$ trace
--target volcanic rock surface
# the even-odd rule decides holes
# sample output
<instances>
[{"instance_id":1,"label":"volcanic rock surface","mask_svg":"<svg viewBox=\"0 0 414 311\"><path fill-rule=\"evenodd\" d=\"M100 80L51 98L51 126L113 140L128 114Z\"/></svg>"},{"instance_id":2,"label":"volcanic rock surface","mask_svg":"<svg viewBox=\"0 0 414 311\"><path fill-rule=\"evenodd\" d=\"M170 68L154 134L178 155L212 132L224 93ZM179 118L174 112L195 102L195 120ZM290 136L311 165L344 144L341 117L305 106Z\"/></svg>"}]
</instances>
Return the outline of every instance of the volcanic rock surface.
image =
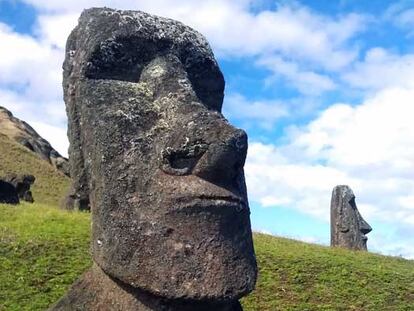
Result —
<instances>
[{"instance_id":1,"label":"volcanic rock surface","mask_svg":"<svg viewBox=\"0 0 414 311\"><path fill-rule=\"evenodd\" d=\"M63 157L51 146L49 142L44 139L27 123L13 116L11 112L5 108L0 106L0 133L22 145L38 155L39 157L48 162L61 172L68 176L69 176L69 164L67 159Z\"/></svg>"},{"instance_id":2,"label":"volcanic rock surface","mask_svg":"<svg viewBox=\"0 0 414 311\"><path fill-rule=\"evenodd\" d=\"M30 189L32 184L33 185L35 181L35 177L33 175L27 174L9 174L1 178L3 180L13 185L15 188L17 192L19 199L20 199L27 202L33 203L34 201L32 193Z\"/></svg>"},{"instance_id":3,"label":"volcanic rock surface","mask_svg":"<svg viewBox=\"0 0 414 311\"><path fill-rule=\"evenodd\" d=\"M340 247L357 250L367 250L367 239L366 235L373 230L368 223L363 219L358 210L355 201L355 195L349 186L345 185L339 185L333 189L331 201L331 246Z\"/></svg>"},{"instance_id":4,"label":"volcanic rock surface","mask_svg":"<svg viewBox=\"0 0 414 311\"><path fill-rule=\"evenodd\" d=\"M0 203L3 204L19 204L20 202L16 188L10 183L6 181L0 179Z\"/></svg>"},{"instance_id":5,"label":"volcanic rock surface","mask_svg":"<svg viewBox=\"0 0 414 311\"><path fill-rule=\"evenodd\" d=\"M253 245L248 203L243 168L247 151L247 136L245 132L230 125L221 113L224 89L224 79L208 43L202 35L179 22L135 11L121 11L104 8L93 8L84 11L67 41L63 84L65 101L69 121L70 159L73 188L68 202L87 200L92 212L92 256L95 266L84 275L52 310L93 310L241 310L238 299L252 291L255 285L257 268Z\"/></svg>"}]
</instances>

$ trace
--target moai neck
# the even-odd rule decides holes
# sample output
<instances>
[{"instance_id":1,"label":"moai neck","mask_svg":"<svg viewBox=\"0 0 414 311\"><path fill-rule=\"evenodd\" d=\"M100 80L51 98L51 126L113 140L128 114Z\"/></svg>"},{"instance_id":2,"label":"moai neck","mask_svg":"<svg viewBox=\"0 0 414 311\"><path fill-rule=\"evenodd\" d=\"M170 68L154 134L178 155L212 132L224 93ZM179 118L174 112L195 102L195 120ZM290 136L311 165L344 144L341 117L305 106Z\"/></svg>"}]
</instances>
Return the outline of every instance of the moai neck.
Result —
<instances>
[{"instance_id":1,"label":"moai neck","mask_svg":"<svg viewBox=\"0 0 414 311\"><path fill-rule=\"evenodd\" d=\"M218 303L211 302L168 300L148 293L125 284L108 276L104 271L94 264L71 288L66 295L48 311L66 311L70 310L87 311L128 311L132 310L143 311L223 311L242 311L243 309L238 301L234 301Z\"/></svg>"}]
</instances>

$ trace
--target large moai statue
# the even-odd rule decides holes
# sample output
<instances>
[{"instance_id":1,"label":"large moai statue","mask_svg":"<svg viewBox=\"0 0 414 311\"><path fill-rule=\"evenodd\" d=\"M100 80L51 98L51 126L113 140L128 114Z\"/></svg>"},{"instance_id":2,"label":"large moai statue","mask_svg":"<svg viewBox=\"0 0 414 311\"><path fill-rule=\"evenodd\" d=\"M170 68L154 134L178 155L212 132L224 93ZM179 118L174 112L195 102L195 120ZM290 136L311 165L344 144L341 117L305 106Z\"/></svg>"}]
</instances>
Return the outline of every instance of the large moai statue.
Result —
<instances>
[{"instance_id":1,"label":"large moai statue","mask_svg":"<svg viewBox=\"0 0 414 311\"><path fill-rule=\"evenodd\" d=\"M367 250L367 239L366 235L373 230L368 223L363 219L358 210L355 201L355 195L349 186L344 185L341 185L334 187L331 200L331 246L336 247L342 247L357 250Z\"/></svg>"},{"instance_id":2,"label":"large moai statue","mask_svg":"<svg viewBox=\"0 0 414 311\"><path fill-rule=\"evenodd\" d=\"M167 310L171 311L186 310L233 311L242 309L238 299L252 291L256 280L257 272L243 169L247 150L247 137L245 132L231 126L221 113L224 87L224 79L211 50L203 36L179 22L134 11L120 11L104 8L92 8L84 11L67 41L63 87L69 122L70 155L72 163L79 163L83 180L87 180L92 216L92 256L94 264L71 288L68 293L50 310Z\"/></svg>"}]
</instances>

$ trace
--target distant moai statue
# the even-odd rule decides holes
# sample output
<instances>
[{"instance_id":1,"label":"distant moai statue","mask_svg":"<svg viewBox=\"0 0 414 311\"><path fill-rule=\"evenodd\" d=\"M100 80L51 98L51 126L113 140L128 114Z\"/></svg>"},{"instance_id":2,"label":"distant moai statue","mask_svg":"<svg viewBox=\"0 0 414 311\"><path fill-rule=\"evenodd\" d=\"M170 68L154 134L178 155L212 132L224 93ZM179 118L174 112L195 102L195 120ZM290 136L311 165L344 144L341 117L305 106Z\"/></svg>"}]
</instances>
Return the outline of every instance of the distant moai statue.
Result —
<instances>
[{"instance_id":1,"label":"distant moai statue","mask_svg":"<svg viewBox=\"0 0 414 311\"><path fill-rule=\"evenodd\" d=\"M373 230L368 223L363 219L358 210L355 201L355 195L349 186L345 185L339 185L333 188L331 203L331 246L336 247L342 247L357 250L367 250L367 239L366 235Z\"/></svg>"},{"instance_id":2,"label":"distant moai statue","mask_svg":"<svg viewBox=\"0 0 414 311\"><path fill-rule=\"evenodd\" d=\"M159 311L238 311L243 310L238 300L253 290L257 275L257 266L253 246L250 218L243 168L247 151L247 136L245 132L230 125L221 113L224 90L224 79L208 43L202 35L179 22L135 11L121 11L104 8L93 8L84 11L67 41L63 83L65 100L69 123L70 157L72 166L78 164L79 171L72 175L75 180L75 191L83 185L83 192L73 198L80 199L87 191L92 214L92 256L94 264L71 288L68 293L50 310L114 311L118 310Z\"/></svg>"}]
</instances>

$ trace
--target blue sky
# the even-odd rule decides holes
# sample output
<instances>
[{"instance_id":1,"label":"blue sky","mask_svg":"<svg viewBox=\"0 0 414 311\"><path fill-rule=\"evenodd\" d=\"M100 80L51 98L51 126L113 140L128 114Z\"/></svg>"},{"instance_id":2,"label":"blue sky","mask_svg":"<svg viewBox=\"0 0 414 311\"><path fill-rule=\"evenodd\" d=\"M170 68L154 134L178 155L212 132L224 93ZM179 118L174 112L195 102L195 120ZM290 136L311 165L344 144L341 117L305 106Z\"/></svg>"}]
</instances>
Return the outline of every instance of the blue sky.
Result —
<instances>
[{"instance_id":1,"label":"blue sky","mask_svg":"<svg viewBox=\"0 0 414 311\"><path fill-rule=\"evenodd\" d=\"M232 123L247 130L249 137L249 153L245 168L252 215L252 225L255 230L325 244L329 244L329 202L332 188L338 184L349 184L354 190L361 213L374 229L369 235L368 249L380 253L414 258L414 127L411 117L414 113L414 1L349 0L335 1L206 0L202 2L193 0L131 0L88 0L84 1L30 0L18 1L0 0L0 103L31 124L61 152L67 154L66 120L61 87L61 69L65 40L83 8L97 6L140 10L180 20L204 34L210 43L226 78L226 94L223 112Z\"/></svg>"}]
</instances>

